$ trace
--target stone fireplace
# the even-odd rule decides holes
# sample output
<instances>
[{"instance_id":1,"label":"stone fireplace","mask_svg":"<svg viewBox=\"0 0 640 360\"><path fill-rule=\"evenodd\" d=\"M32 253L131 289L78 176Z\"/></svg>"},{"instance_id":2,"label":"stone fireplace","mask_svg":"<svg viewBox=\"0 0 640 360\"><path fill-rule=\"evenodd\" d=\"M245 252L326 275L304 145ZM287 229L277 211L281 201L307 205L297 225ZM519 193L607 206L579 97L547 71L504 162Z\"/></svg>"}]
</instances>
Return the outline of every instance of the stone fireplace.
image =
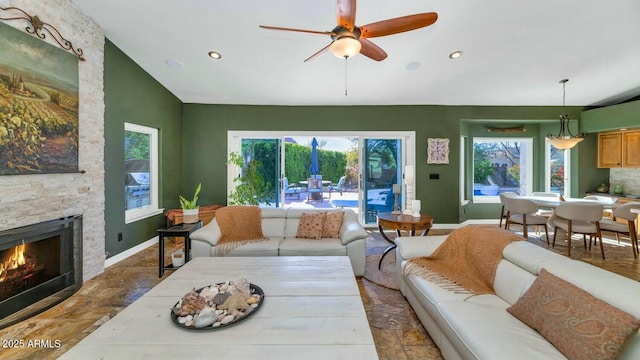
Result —
<instances>
[{"instance_id":1,"label":"stone fireplace","mask_svg":"<svg viewBox=\"0 0 640 360\"><path fill-rule=\"evenodd\" d=\"M0 329L45 310L70 296L82 286L82 215L74 215L7 230L0 231Z\"/></svg>"}]
</instances>

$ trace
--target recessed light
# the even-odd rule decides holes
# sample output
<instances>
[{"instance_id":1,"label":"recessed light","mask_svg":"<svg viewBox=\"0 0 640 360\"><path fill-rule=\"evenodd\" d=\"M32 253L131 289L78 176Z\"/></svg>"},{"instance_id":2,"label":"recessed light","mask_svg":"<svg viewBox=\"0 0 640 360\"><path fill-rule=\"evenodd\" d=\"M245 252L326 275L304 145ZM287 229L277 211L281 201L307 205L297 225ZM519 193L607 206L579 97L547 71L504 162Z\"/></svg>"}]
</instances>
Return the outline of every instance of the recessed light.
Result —
<instances>
[{"instance_id":1,"label":"recessed light","mask_svg":"<svg viewBox=\"0 0 640 360\"><path fill-rule=\"evenodd\" d=\"M208 56L214 59L221 59L221 54L218 52L214 51L210 51L208 54Z\"/></svg>"},{"instance_id":2,"label":"recessed light","mask_svg":"<svg viewBox=\"0 0 640 360\"><path fill-rule=\"evenodd\" d=\"M450 54L449 53L449 58L452 59L456 59L460 57L461 55L462 57L462 51L455 51Z\"/></svg>"},{"instance_id":3,"label":"recessed light","mask_svg":"<svg viewBox=\"0 0 640 360\"><path fill-rule=\"evenodd\" d=\"M184 68L184 64L181 62L175 59L166 59L165 62L166 65L171 68L176 69L180 69Z\"/></svg>"},{"instance_id":4,"label":"recessed light","mask_svg":"<svg viewBox=\"0 0 640 360\"><path fill-rule=\"evenodd\" d=\"M419 62L409 62L405 67L405 71L414 71L418 69L421 65Z\"/></svg>"}]
</instances>

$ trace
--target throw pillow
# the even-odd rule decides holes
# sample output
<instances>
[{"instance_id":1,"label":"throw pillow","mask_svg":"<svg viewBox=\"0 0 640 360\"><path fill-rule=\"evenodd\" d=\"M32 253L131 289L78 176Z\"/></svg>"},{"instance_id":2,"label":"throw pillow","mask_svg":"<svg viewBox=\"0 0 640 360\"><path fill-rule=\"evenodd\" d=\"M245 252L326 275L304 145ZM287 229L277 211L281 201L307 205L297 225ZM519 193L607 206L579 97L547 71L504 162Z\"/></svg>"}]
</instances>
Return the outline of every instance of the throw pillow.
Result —
<instances>
[{"instance_id":1,"label":"throw pillow","mask_svg":"<svg viewBox=\"0 0 640 360\"><path fill-rule=\"evenodd\" d=\"M325 217L322 235L323 238L339 238L340 229L341 229L343 221L344 213L343 211L336 211L334 212L327 212Z\"/></svg>"},{"instance_id":2,"label":"throw pillow","mask_svg":"<svg viewBox=\"0 0 640 360\"><path fill-rule=\"evenodd\" d=\"M297 231L296 237L300 238L317 239L322 239L323 225L325 218L326 212L314 212L312 213L302 213L299 225Z\"/></svg>"},{"instance_id":3,"label":"throw pillow","mask_svg":"<svg viewBox=\"0 0 640 360\"><path fill-rule=\"evenodd\" d=\"M587 292L564 280L542 269L537 278L524 295L511 307L506 310L532 328L536 330L569 359L615 359L631 336L636 332L640 325L640 321L633 316L593 296Z\"/></svg>"}]
</instances>

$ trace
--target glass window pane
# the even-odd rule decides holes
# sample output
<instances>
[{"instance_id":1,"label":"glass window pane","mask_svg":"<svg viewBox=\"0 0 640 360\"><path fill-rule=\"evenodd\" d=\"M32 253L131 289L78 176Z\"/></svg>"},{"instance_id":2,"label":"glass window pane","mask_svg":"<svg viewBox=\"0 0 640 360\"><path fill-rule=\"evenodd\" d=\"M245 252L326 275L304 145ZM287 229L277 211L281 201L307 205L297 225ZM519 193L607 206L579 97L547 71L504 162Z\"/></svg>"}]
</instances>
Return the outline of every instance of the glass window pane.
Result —
<instances>
[{"instance_id":1,"label":"glass window pane","mask_svg":"<svg viewBox=\"0 0 640 360\"><path fill-rule=\"evenodd\" d=\"M133 131L125 130L125 209L130 210L150 205L150 194L151 168L150 164L151 160L150 152L151 144L151 135Z\"/></svg>"},{"instance_id":2,"label":"glass window pane","mask_svg":"<svg viewBox=\"0 0 640 360\"><path fill-rule=\"evenodd\" d=\"M568 164L569 166L568 159L569 150L564 150L558 149L549 143L548 146L548 155L546 167L547 171L545 182L547 185L546 191L564 195L568 195Z\"/></svg>"},{"instance_id":3,"label":"glass window pane","mask_svg":"<svg viewBox=\"0 0 640 360\"><path fill-rule=\"evenodd\" d=\"M532 172L531 155L531 139L502 139L475 138L473 145L473 166L474 188L474 198L494 197L503 192L514 192L525 195L530 192L530 177Z\"/></svg>"}]
</instances>

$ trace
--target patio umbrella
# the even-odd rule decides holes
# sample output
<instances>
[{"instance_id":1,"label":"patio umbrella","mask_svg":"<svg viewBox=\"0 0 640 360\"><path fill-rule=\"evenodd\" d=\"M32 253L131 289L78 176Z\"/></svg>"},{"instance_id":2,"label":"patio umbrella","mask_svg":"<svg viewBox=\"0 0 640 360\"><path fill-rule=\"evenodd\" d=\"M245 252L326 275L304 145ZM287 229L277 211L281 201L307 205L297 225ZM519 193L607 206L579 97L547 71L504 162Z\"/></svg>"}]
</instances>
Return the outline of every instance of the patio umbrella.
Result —
<instances>
[{"instance_id":1,"label":"patio umbrella","mask_svg":"<svg viewBox=\"0 0 640 360\"><path fill-rule=\"evenodd\" d=\"M319 174L318 156L317 151L317 147L318 143L315 137L312 140L312 147L311 160L310 173L311 175L315 175Z\"/></svg>"}]
</instances>

